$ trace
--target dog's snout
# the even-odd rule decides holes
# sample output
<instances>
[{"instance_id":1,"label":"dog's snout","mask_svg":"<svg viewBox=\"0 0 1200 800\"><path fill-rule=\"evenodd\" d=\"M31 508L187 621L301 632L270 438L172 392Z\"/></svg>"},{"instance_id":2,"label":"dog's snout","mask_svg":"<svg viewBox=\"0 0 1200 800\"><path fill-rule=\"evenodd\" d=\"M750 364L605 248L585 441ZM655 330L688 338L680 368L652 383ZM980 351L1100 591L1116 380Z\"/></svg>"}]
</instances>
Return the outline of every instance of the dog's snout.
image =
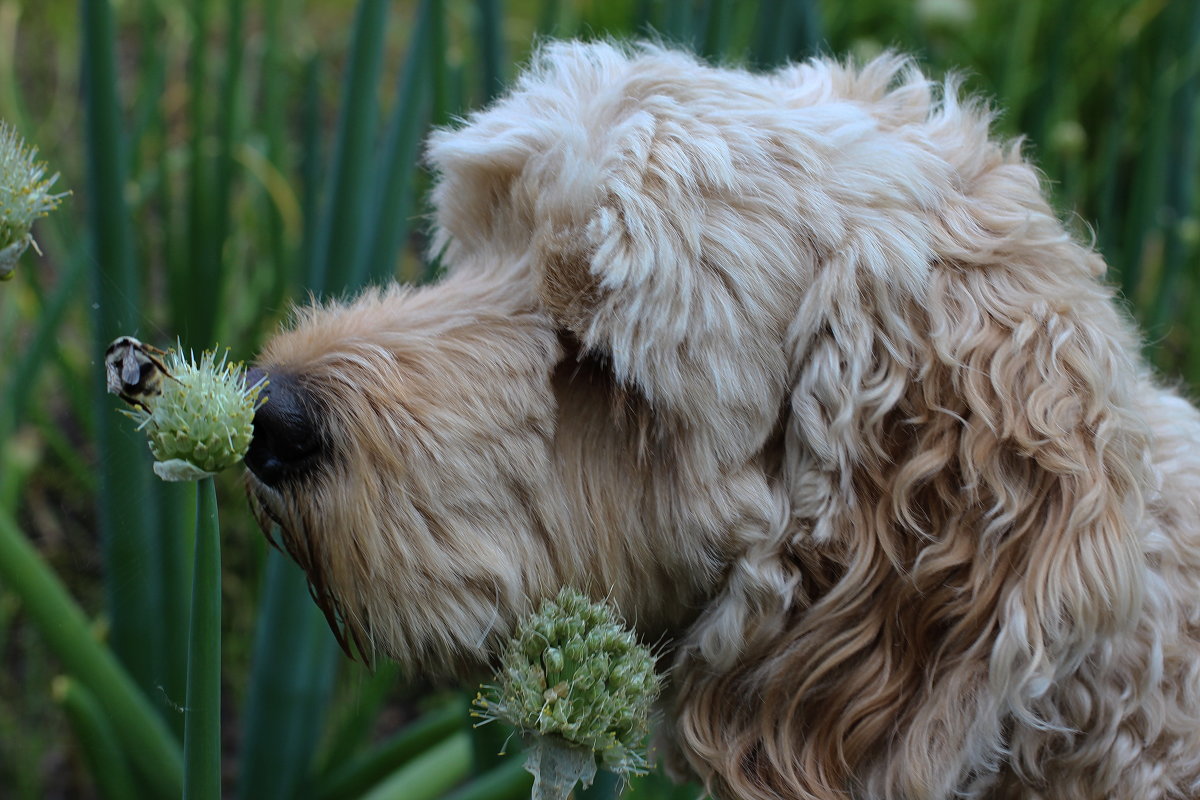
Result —
<instances>
[{"instance_id":1,"label":"dog's snout","mask_svg":"<svg viewBox=\"0 0 1200 800\"><path fill-rule=\"evenodd\" d=\"M288 478L302 474L311 468L320 454L322 438L313 411L309 393L300 380L291 375L271 373L267 378L267 384L262 393L266 400L255 413L253 438L245 459L246 465L258 479L269 485L275 485ZM247 373L247 381L252 384L265 376L262 370L254 368Z\"/></svg>"}]
</instances>

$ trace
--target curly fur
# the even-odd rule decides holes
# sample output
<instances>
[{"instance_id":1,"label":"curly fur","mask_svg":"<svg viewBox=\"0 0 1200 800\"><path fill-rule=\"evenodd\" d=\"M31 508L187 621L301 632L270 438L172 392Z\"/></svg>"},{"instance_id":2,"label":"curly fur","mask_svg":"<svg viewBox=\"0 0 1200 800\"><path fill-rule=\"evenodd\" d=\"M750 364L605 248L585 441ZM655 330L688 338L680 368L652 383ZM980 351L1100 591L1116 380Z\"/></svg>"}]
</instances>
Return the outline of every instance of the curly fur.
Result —
<instances>
[{"instance_id":1,"label":"curly fur","mask_svg":"<svg viewBox=\"0 0 1200 800\"><path fill-rule=\"evenodd\" d=\"M1156 384L1138 355L1139 341L1104 283L1102 258L1063 229L1019 146L989 137L990 110L891 54L859 68L822 59L764 74L711 67L662 48L557 42L544 48L508 96L430 141L428 159L436 171L434 247L451 271L432 288L372 290L353 302L306 309L261 355L265 370L298 376L315 401L329 452L315 473L273 487L250 477L251 500L312 576L318 597L361 642L434 673L486 664L522 611L566 582L611 599L647 634L674 642L667 742L719 799L812 798L1200 798L1200 416L1180 397Z\"/></svg>"}]
</instances>

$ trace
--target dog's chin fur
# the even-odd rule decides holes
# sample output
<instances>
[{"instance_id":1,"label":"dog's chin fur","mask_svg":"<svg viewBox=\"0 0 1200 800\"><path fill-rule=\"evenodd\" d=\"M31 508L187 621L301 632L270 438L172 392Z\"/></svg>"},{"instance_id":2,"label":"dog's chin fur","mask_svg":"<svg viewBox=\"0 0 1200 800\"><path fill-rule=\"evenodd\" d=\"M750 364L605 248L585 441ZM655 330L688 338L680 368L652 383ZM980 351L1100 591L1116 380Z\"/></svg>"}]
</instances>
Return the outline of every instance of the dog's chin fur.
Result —
<instances>
[{"instance_id":1,"label":"dog's chin fur","mask_svg":"<svg viewBox=\"0 0 1200 800\"><path fill-rule=\"evenodd\" d=\"M1200 798L1200 418L1189 404L1152 382L1133 333L1103 282L1104 263L1063 229L1018 147L989 138L989 111L890 54L858 69L822 59L763 75L705 66L686 55L649 47L564 43L545 46L509 96L431 139L436 230L433 244L450 275L431 288L371 290L353 302L306 309L260 356L264 370L296 376L316 403L327 448L318 468L269 488L250 478L251 502L311 577L318 600L359 644L433 673L467 670L490 661L522 611L567 583L612 600L649 638L670 637L672 695L663 738L719 798Z\"/></svg>"}]
</instances>

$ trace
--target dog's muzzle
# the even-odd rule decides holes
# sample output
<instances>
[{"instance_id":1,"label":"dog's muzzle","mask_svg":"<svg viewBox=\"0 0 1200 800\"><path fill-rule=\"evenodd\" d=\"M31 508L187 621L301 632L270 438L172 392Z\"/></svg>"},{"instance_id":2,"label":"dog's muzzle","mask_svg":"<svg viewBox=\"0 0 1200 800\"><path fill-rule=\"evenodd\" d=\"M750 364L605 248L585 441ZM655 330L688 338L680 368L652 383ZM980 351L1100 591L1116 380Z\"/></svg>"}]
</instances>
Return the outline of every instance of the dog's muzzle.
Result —
<instances>
[{"instance_id":1,"label":"dog's muzzle","mask_svg":"<svg viewBox=\"0 0 1200 800\"><path fill-rule=\"evenodd\" d=\"M313 468L321 456L323 448L321 434L309 392L296 377L285 374L269 373L267 385L261 394L267 399L256 411L253 423L254 431L250 447L243 461L257 479L268 486L277 486L287 480L301 476ZM247 382L252 384L264 376L264 371L253 367L247 374Z\"/></svg>"}]
</instances>

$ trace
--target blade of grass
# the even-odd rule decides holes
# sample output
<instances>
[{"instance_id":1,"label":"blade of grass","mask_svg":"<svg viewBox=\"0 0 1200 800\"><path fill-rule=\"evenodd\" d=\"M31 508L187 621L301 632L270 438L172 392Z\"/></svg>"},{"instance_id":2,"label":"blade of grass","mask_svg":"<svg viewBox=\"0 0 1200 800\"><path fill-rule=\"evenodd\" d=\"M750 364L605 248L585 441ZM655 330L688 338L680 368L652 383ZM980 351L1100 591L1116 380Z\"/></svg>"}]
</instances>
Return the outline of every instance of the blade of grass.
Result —
<instances>
[{"instance_id":1,"label":"blade of grass","mask_svg":"<svg viewBox=\"0 0 1200 800\"><path fill-rule=\"evenodd\" d=\"M77 442L71 440L62 429L61 419L54 418L50 409L39 403L31 408L30 420L41 438L46 448L60 463L64 471L63 477L72 488L90 496L97 490L99 483L95 474L95 467L80 455ZM11 498L5 496L6 508L16 508L19 504L19 496Z\"/></svg>"},{"instance_id":2,"label":"blade of grass","mask_svg":"<svg viewBox=\"0 0 1200 800\"><path fill-rule=\"evenodd\" d=\"M187 800L219 800L221 793L221 580L219 526L214 478L210 477L196 483L197 503L185 713L183 797Z\"/></svg>"},{"instance_id":3,"label":"blade of grass","mask_svg":"<svg viewBox=\"0 0 1200 800\"><path fill-rule=\"evenodd\" d=\"M1175 63L1166 77L1177 85L1171 101L1170 137L1167 161L1172 167L1167 172L1163 203L1166 221L1164 234L1163 271L1151 317L1151 328L1162 330L1177 313L1186 250L1181 235L1181 222L1192 213L1195 193L1197 157L1197 99L1200 94L1200 65L1196 56L1200 51L1200 3L1175 5L1171 28L1177 38Z\"/></svg>"},{"instance_id":4,"label":"blade of grass","mask_svg":"<svg viewBox=\"0 0 1200 800\"><path fill-rule=\"evenodd\" d=\"M514 731L511 726L501 723L473 726L471 733L473 753L473 772L482 773L489 771L505 761L514 739Z\"/></svg>"},{"instance_id":5,"label":"blade of grass","mask_svg":"<svg viewBox=\"0 0 1200 800\"><path fill-rule=\"evenodd\" d=\"M281 33L281 0L265 0L263 13L264 41L260 105L266 142L266 159L281 175L285 169L287 100L284 81L284 62L280 45ZM288 286L288 256L285 248L284 223L278 206L269 194L264 196L267 220L267 238L271 269L272 281L266 297L265 308L276 309L281 304Z\"/></svg>"},{"instance_id":6,"label":"blade of grass","mask_svg":"<svg viewBox=\"0 0 1200 800\"><path fill-rule=\"evenodd\" d=\"M634 798L647 797L652 797L658 800L701 800L709 797L702 788L693 784L687 784L677 785L665 776L661 763L656 770L652 770L649 774L632 778L626 795Z\"/></svg>"},{"instance_id":7,"label":"blade of grass","mask_svg":"<svg viewBox=\"0 0 1200 800\"><path fill-rule=\"evenodd\" d=\"M20 83L17 79L16 61L18 52L17 39L22 10L20 4L0 3L0 108L5 109L11 121L16 120L18 130L27 130L29 119Z\"/></svg>"},{"instance_id":8,"label":"blade of grass","mask_svg":"<svg viewBox=\"0 0 1200 800\"><path fill-rule=\"evenodd\" d=\"M1170 134L1169 128L1172 90L1162 75L1169 69L1170 54L1163 47L1155 58L1155 73L1158 77L1150 91L1151 99L1138 148L1130 201L1126 214L1124 269L1121 276L1123 294L1145 309L1153 301L1146 298L1146 285L1158 282L1161 265L1148 259L1149 243L1160 234L1159 217L1167 170L1167 152ZM1148 332L1152 338L1163 333L1150 328ZM1156 27L1161 32L1160 20Z\"/></svg>"},{"instance_id":9,"label":"blade of grass","mask_svg":"<svg viewBox=\"0 0 1200 800\"><path fill-rule=\"evenodd\" d=\"M709 60L717 61L728 55L732 29L732 0L705 0L703 22L698 34L702 36L700 45L702 54Z\"/></svg>"},{"instance_id":10,"label":"blade of grass","mask_svg":"<svg viewBox=\"0 0 1200 800\"><path fill-rule=\"evenodd\" d=\"M362 225L368 193L367 186L374 164L373 140L378 109L376 94L388 8L387 0L359 0L350 52L350 64L345 77L329 192L308 280L309 288L319 294L339 294L349 288L362 243Z\"/></svg>"},{"instance_id":11,"label":"blade of grass","mask_svg":"<svg viewBox=\"0 0 1200 800\"><path fill-rule=\"evenodd\" d=\"M560 28L560 18L562 13L561 0L542 0L537 19L536 31L541 36L560 36L564 35Z\"/></svg>"},{"instance_id":12,"label":"blade of grass","mask_svg":"<svg viewBox=\"0 0 1200 800\"><path fill-rule=\"evenodd\" d=\"M448 45L446 25L446 12L444 0L430 0L429 69L429 81L432 93L430 125L434 128L449 125L453 111L457 107L453 70L447 60ZM425 260L418 279L421 283L432 281L442 272L439 254Z\"/></svg>"},{"instance_id":13,"label":"blade of grass","mask_svg":"<svg viewBox=\"0 0 1200 800\"><path fill-rule=\"evenodd\" d=\"M30 620L66 669L91 691L104 709L126 753L157 797L178 797L183 781L182 755L165 723L110 651L96 641L87 619L62 584L4 512L0 510L0 580L21 599Z\"/></svg>"},{"instance_id":14,"label":"blade of grass","mask_svg":"<svg viewBox=\"0 0 1200 800\"><path fill-rule=\"evenodd\" d=\"M137 155L141 152L144 138L150 131L160 128L165 118L159 106L166 83L166 64L167 48L150 44L166 41L167 27L153 0L142 0L139 10L139 37L142 44L139 54L137 73L139 85L135 95L136 101L132 112L130 150L135 164L138 160Z\"/></svg>"},{"instance_id":15,"label":"blade of grass","mask_svg":"<svg viewBox=\"0 0 1200 800\"><path fill-rule=\"evenodd\" d=\"M354 687L354 695L349 702L341 704L334 732L328 737L316 774L324 776L330 774L354 756L361 748L370 735L372 722L387 698L395 689L400 679L399 667L393 662L385 661L361 683Z\"/></svg>"},{"instance_id":16,"label":"blade of grass","mask_svg":"<svg viewBox=\"0 0 1200 800\"><path fill-rule=\"evenodd\" d=\"M1015 6L1012 12L1004 15L1013 24L1006 39L1008 45L1005 54L1001 95L1010 114L1017 118L1021 117L1031 90L1031 64L1035 62L1031 55L1035 49L1039 24L1039 14L1044 5L1037 3L1023 3Z\"/></svg>"},{"instance_id":17,"label":"blade of grass","mask_svg":"<svg viewBox=\"0 0 1200 800\"><path fill-rule=\"evenodd\" d=\"M817 3L812 0L801 0L797 5L790 39L791 49L786 55L787 60L794 60L810 57L817 54L820 48L823 35L820 8Z\"/></svg>"},{"instance_id":18,"label":"blade of grass","mask_svg":"<svg viewBox=\"0 0 1200 800\"><path fill-rule=\"evenodd\" d=\"M465 703L457 701L449 705L429 712L374 749L344 763L319 782L313 796L319 800L348 800L359 797L367 790L416 757L465 727L468 717Z\"/></svg>"},{"instance_id":19,"label":"blade of grass","mask_svg":"<svg viewBox=\"0 0 1200 800\"><path fill-rule=\"evenodd\" d=\"M182 319L174 315L179 303L191 257L187 223L188 195L174 187L186 184L189 167L185 160L185 146L171 146L167 140L168 134L164 127L152 167L145 165L144 169L157 171L157 179L147 200L147 206L154 209L154 216L160 221L162 230L156 241L163 264L161 268L167 279L167 300L172 326L178 332ZM143 281L147 281L149 275L143 275Z\"/></svg>"},{"instance_id":20,"label":"blade of grass","mask_svg":"<svg viewBox=\"0 0 1200 800\"><path fill-rule=\"evenodd\" d=\"M190 167L189 171L186 218L187 223L186 234L187 247L184 259L177 267L182 270L171 276L172 303L171 316L179 333L186 339L203 342L211 341L211 336L206 336L204 317L208 315L201 301L205 291L202 285L219 256L218 244L213 238L216 225L211 215L215 206L213 199L215 177L213 159L207 149L206 135L209 119L209 98L211 94L209 72L209 53L211 49L207 39L211 11L209 0L193 0L191 7L191 40L188 82L189 93L188 118L190 126L189 151Z\"/></svg>"},{"instance_id":21,"label":"blade of grass","mask_svg":"<svg viewBox=\"0 0 1200 800\"><path fill-rule=\"evenodd\" d=\"M303 229L300 253L306 254L306 260L297 260L296 267L289 281L291 290L296 293L311 285L320 260L318 253L318 241L320 237L320 191L324 174L321 141L321 106L320 102L321 82L320 60L313 56L304 65L302 81L303 91L303 102L301 112L301 127L302 133L300 169L301 177Z\"/></svg>"},{"instance_id":22,"label":"blade of grass","mask_svg":"<svg viewBox=\"0 0 1200 800\"><path fill-rule=\"evenodd\" d=\"M29 343L15 355L16 361L12 362L5 391L5 400L0 409L0 441L7 442L12 433L25 419L31 397L38 386L41 371L51 359L50 354L57 345L62 325L71 302L78 297L88 263L82 248L75 248L67 259L65 271L37 314L34 332ZM0 489L0 496L8 497L8 489ZM7 475L0 482L7 483Z\"/></svg>"},{"instance_id":23,"label":"blade of grass","mask_svg":"<svg viewBox=\"0 0 1200 800\"><path fill-rule=\"evenodd\" d=\"M274 549L267 557L264 591L259 612L244 721L242 767L237 796L246 800L294 797L309 775L320 732L323 728L340 652L322 613L309 597L307 580L298 566Z\"/></svg>"},{"instance_id":24,"label":"blade of grass","mask_svg":"<svg viewBox=\"0 0 1200 800\"><path fill-rule=\"evenodd\" d=\"M477 0L477 34L483 81L483 102L489 101L502 92L505 83L504 70L505 63L503 17L500 6L500 0Z\"/></svg>"},{"instance_id":25,"label":"blade of grass","mask_svg":"<svg viewBox=\"0 0 1200 800\"><path fill-rule=\"evenodd\" d=\"M112 728L92 693L77 681L61 675L52 683L52 693L56 702L65 710L81 752L101 798L105 800L127 800L136 796L133 780Z\"/></svg>"},{"instance_id":26,"label":"blade of grass","mask_svg":"<svg viewBox=\"0 0 1200 800\"><path fill-rule=\"evenodd\" d=\"M446 125L450 120L452 104L449 70L446 57L448 44L446 26L446 13L444 0L430 0L430 42L429 81L432 92L432 111L431 124L435 127Z\"/></svg>"},{"instance_id":27,"label":"blade of grass","mask_svg":"<svg viewBox=\"0 0 1200 800\"><path fill-rule=\"evenodd\" d=\"M688 48L695 48L694 14L690 3L676 2L666 3L661 25L661 32L668 40Z\"/></svg>"},{"instance_id":28,"label":"blade of grass","mask_svg":"<svg viewBox=\"0 0 1200 800\"><path fill-rule=\"evenodd\" d=\"M650 0L610 0L604 3L565 3L558 18L560 30L557 35L562 37L577 36L593 39L601 35L623 38L639 35L655 35L660 24L656 6L661 4Z\"/></svg>"},{"instance_id":29,"label":"blade of grass","mask_svg":"<svg viewBox=\"0 0 1200 800\"><path fill-rule=\"evenodd\" d=\"M752 54L755 64L761 67L772 67L782 63L786 58L792 24L793 9L791 3L786 0L761 0L759 7L754 36Z\"/></svg>"},{"instance_id":30,"label":"blade of grass","mask_svg":"<svg viewBox=\"0 0 1200 800\"><path fill-rule=\"evenodd\" d=\"M1120 168L1123 139L1129 124L1130 107L1129 96L1131 57L1127 48L1122 48L1116 60L1111 98L1111 119L1101 132L1101 145L1098 149L1100 156L1097 163L1098 177L1098 188L1095 205L1098 243L1108 262L1110 271L1115 271L1116 276L1110 274L1109 279L1119 279L1124 283L1125 270L1130 268L1125 257L1127 254L1120 241L1118 201L1118 187L1120 183Z\"/></svg>"},{"instance_id":31,"label":"blade of grass","mask_svg":"<svg viewBox=\"0 0 1200 800\"><path fill-rule=\"evenodd\" d=\"M654 0L635 0L633 16L633 30L639 34L652 36L655 32L658 24L656 17L656 5Z\"/></svg>"},{"instance_id":32,"label":"blade of grass","mask_svg":"<svg viewBox=\"0 0 1200 800\"><path fill-rule=\"evenodd\" d=\"M97 439L97 424L95 420L94 386L79 378L79 366L71 361L67 353L61 348L51 348L48 356L66 385L58 388L69 411L70 418L80 422L82 435ZM50 407L45 404L34 403L29 407L30 415L35 414L39 410L44 414L50 414ZM95 473L94 462L91 468Z\"/></svg>"},{"instance_id":33,"label":"blade of grass","mask_svg":"<svg viewBox=\"0 0 1200 800\"><path fill-rule=\"evenodd\" d=\"M463 779L468 772L471 762L471 751L468 733L462 731L442 741L398 770L370 791L362 796L360 800L434 800Z\"/></svg>"},{"instance_id":34,"label":"blade of grass","mask_svg":"<svg viewBox=\"0 0 1200 800\"><path fill-rule=\"evenodd\" d=\"M210 260L202 265L205 271L199 288L203 291L195 301L204 308L199 322L203 325L193 340L203 342L215 341L218 333L218 314L226 272L222 258L224 245L228 236L232 206L231 197L235 175L235 133L242 82L244 11L244 0L228 0L227 7L228 30L226 36L227 59L224 66L217 120L215 183L212 199L213 207L208 216L213 228L208 233L212 238L212 246L204 251Z\"/></svg>"},{"instance_id":35,"label":"blade of grass","mask_svg":"<svg viewBox=\"0 0 1200 800\"><path fill-rule=\"evenodd\" d=\"M158 544L150 529L154 505L145 464L145 445L112 409L101 369L95 371L92 384L97 412L98 448L102 462L99 519L106 573L106 593L113 648L141 687L148 692L156 684L162 647L152 634L160 602L156 583L149 578L150 565L158 564ZM82 84L86 107L86 149L89 177L87 201L94 259L93 284L95 334L98 342L106 342L137 327L141 298L134 265L124 194L126 174L124 144L122 140L113 49L113 18L108 0L82 0L81 21L84 50Z\"/></svg>"},{"instance_id":36,"label":"blade of grass","mask_svg":"<svg viewBox=\"0 0 1200 800\"><path fill-rule=\"evenodd\" d=\"M1052 8L1049 36L1039 55L1045 64L1038 70L1042 80L1029 105L1025 131L1037 145L1037 156L1040 168L1052 175L1059 175L1060 153L1051 145L1051 131L1056 123L1070 118L1067 99L1067 83L1058 77L1068 71L1066 65L1071 63L1069 48L1073 40L1069 33L1074 23L1075 11L1071 2L1063 2Z\"/></svg>"},{"instance_id":37,"label":"blade of grass","mask_svg":"<svg viewBox=\"0 0 1200 800\"><path fill-rule=\"evenodd\" d=\"M499 766L481 775L445 797L445 800L525 800L529 798L533 782L533 775L524 769L523 758L519 757L508 758Z\"/></svg>"},{"instance_id":38,"label":"blade of grass","mask_svg":"<svg viewBox=\"0 0 1200 800\"><path fill-rule=\"evenodd\" d=\"M213 116L208 104L211 82L207 51L212 49L207 37L211 12L210 0L193 0L191 65L189 78L191 135L190 144L191 165L187 239L189 243L186 273L175 275L178 285L174 295L173 317L185 338L201 342L213 341L216 332L217 312L223 284L222 250L228 233L234 160L233 156L238 98L243 77L241 73L244 14L243 0L229 0L227 7L227 55L215 112L216 138L210 146L208 130Z\"/></svg>"},{"instance_id":39,"label":"blade of grass","mask_svg":"<svg viewBox=\"0 0 1200 800\"><path fill-rule=\"evenodd\" d=\"M575 792L575 800L613 800L620 796L624 783L622 779L607 769L599 769L592 784L586 789L580 789Z\"/></svg>"},{"instance_id":40,"label":"blade of grass","mask_svg":"<svg viewBox=\"0 0 1200 800\"><path fill-rule=\"evenodd\" d=\"M422 0L407 54L387 136L382 151L382 164L373 194L372 213L364 236L371 246L352 274L351 286L359 286L366 280L377 284L394 275L397 258L411 230L411 218L414 202L416 165L420 143L428 124L430 114L427 69L430 56L431 0Z\"/></svg>"}]
</instances>

